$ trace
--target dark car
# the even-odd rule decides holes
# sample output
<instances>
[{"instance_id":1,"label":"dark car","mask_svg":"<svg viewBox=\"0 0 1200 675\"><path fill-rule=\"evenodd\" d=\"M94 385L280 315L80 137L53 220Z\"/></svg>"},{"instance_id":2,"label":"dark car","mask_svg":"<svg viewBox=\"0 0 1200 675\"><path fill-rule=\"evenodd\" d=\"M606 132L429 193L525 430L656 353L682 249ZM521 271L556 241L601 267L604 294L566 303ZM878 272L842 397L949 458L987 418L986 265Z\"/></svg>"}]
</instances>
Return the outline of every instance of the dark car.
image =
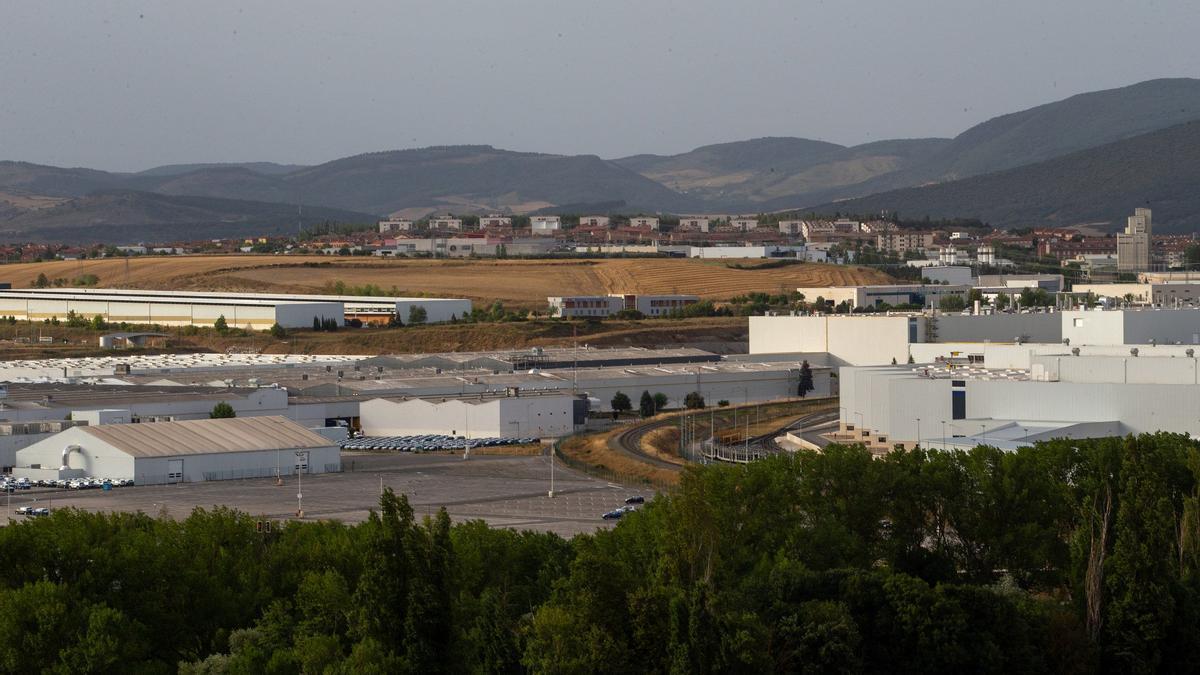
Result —
<instances>
[{"instance_id":1,"label":"dark car","mask_svg":"<svg viewBox=\"0 0 1200 675\"><path fill-rule=\"evenodd\" d=\"M608 520L611 519L620 519L625 513L625 509L616 509L612 511L607 512L602 515L602 519Z\"/></svg>"},{"instance_id":2,"label":"dark car","mask_svg":"<svg viewBox=\"0 0 1200 675\"><path fill-rule=\"evenodd\" d=\"M640 495L628 497L625 501L625 504L645 504L645 497Z\"/></svg>"}]
</instances>

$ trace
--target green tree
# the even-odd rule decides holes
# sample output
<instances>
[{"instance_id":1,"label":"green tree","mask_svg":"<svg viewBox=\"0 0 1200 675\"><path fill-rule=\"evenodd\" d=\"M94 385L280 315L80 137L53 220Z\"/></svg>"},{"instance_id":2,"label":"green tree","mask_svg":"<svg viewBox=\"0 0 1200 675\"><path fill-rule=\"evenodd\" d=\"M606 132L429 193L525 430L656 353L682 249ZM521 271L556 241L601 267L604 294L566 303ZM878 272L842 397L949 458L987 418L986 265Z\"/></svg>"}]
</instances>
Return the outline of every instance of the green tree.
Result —
<instances>
[{"instance_id":1,"label":"green tree","mask_svg":"<svg viewBox=\"0 0 1200 675\"><path fill-rule=\"evenodd\" d=\"M236 412L229 403L223 401L216 404L210 413L210 418L213 419L232 418L236 417Z\"/></svg>"},{"instance_id":2,"label":"green tree","mask_svg":"<svg viewBox=\"0 0 1200 675\"><path fill-rule=\"evenodd\" d=\"M807 393L815 389L812 370L807 360L803 360L801 366L799 374L798 392L798 396L802 397L806 397Z\"/></svg>"},{"instance_id":3,"label":"green tree","mask_svg":"<svg viewBox=\"0 0 1200 675\"><path fill-rule=\"evenodd\" d=\"M939 307L942 311L951 312L962 311L967 306L962 296L956 295L948 295L942 297L939 301Z\"/></svg>"},{"instance_id":4,"label":"green tree","mask_svg":"<svg viewBox=\"0 0 1200 675\"><path fill-rule=\"evenodd\" d=\"M610 402L610 406L613 411L615 419L619 413L626 412L632 409L632 403L629 397L622 392L617 391Z\"/></svg>"},{"instance_id":5,"label":"green tree","mask_svg":"<svg viewBox=\"0 0 1200 675\"><path fill-rule=\"evenodd\" d=\"M640 398L639 405L640 414L643 418L652 417L655 413L655 406L653 397L648 390L644 390Z\"/></svg>"},{"instance_id":6,"label":"green tree","mask_svg":"<svg viewBox=\"0 0 1200 675\"><path fill-rule=\"evenodd\" d=\"M427 319L427 313L425 307L418 305L414 305L409 307L408 320L408 325L418 325L426 323Z\"/></svg>"},{"instance_id":7,"label":"green tree","mask_svg":"<svg viewBox=\"0 0 1200 675\"><path fill-rule=\"evenodd\" d=\"M278 339L282 339L287 337L287 333L285 329L277 322L270 327L269 331L270 335Z\"/></svg>"},{"instance_id":8,"label":"green tree","mask_svg":"<svg viewBox=\"0 0 1200 675\"><path fill-rule=\"evenodd\" d=\"M95 330L102 330L106 329L107 325L102 315L96 314L92 319L90 323L90 327Z\"/></svg>"},{"instance_id":9,"label":"green tree","mask_svg":"<svg viewBox=\"0 0 1200 675\"><path fill-rule=\"evenodd\" d=\"M223 314L218 316L214 323L214 327L219 333L223 333L227 332L229 328L226 319Z\"/></svg>"},{"instance_id":10,"label":"green tree","mask_svg":"<svg viewBox=\"0 0 1200 675\"><path fill-rule=\"evenodd\" d=\"M1157 672L1162 666L1162 654L1176 605L1175 581L1178 577L1178 567L1170 553L1177 550L1175 500L1170 453L1174 449L1165 436L1130 438L1126 441L1121 468L1121 482L1115 530L1116 536L1106 585L1111 598L1107 613L1104 641L1108 659L1120 670L1126 672Z\"/></svg>"},{"instance_id":11,"label":"green tree","mask_svg":"<svg viewBox=\"0 0 1200 675\"><path fill-rule=\"evenodd\" d=\"M692 392L685 395L684 404L685 408L690 409L700 409L705 407L705 401L703 396L698 392Z\"/></svg>"},{"instance_id":12,"label":"green tree","mask_svg":"<svg viewBox=\"0 0 1200 675\"><path fill-rule=\"evenodd\" d=\"M655 412L665 410L669 403L669 397L664 393L660 392L656 392L653 396Z\"/></svg>"}]
</instances>

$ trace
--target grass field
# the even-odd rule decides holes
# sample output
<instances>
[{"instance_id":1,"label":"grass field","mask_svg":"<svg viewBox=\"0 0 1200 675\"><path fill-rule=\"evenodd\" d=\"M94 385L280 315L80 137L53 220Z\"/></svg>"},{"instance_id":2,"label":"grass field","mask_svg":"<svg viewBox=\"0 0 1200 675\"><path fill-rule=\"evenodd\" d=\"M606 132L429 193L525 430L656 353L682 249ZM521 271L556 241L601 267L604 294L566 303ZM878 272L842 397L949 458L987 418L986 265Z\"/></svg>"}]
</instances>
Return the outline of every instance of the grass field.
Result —
<instances>
[{"instance_id":1,"label":"grass field","mask_svg":"<svg viewBox=\"0 0 1200 675\"><path fill-rule=\"evenodd\" d=\"M340 280L349 286L373 284L401 295L468 298L478 303L500 302L517 308L542 309L550 295L622 293L689 293L715 301L754 291L777 293L803 286L887 283L888 275L866 268L820 264L800 264L768 269L734 269L725 262L679 259L402 260L311 256L243 256L171 256L7 264L0 271L0 281L10 281L14 287L30 287L39 274L70 281L84 275L96 275L99 287L308 293L323 292L328 284Z\"/></svg>"}]
</instances>

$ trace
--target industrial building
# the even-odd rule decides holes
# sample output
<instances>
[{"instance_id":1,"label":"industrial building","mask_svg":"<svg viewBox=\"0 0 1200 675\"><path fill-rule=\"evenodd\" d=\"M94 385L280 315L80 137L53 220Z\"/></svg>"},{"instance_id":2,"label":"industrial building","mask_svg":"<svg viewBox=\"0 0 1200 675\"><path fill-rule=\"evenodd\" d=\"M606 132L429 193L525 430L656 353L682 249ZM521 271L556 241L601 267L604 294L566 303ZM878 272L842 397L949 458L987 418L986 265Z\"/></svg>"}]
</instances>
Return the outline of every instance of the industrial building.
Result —
<instances>
[{"instance_id":1,"label":"industrial building","mask_svg":"<svg viewBox=\"0 0 1200 675\"><path fill-rule=\"evenodd\" d=\"M326 438L282 417L254 417L139 424L112 424L73 427L18 451L14 476L35 479L70 479L87 477L134 480L138 484L156 484L341 471L339 448Z\"/></svg>"},{"instance_id":2,"label":"industrial building","mask_svg":"<svg viewBox=\"0 0 1200 675\"><path fill-rule=\"evenodd\" d=\"M360 421L363 434L369 436L402 436L428 434L442 434L474 438L542 438L568 435L584 422L586 414L586 401L565 393L522 393L515 387L503 393L462 397L428 398L412 398L392 397L371 399L360 404Z\"/></svg>"},{"instance_id":3,"label":"industrial building","mask_svg":"<svg viewBox=\"0 0 1200 675\"><path fill-rule=\"evenodd\" d=\"M636 311L647 317L665 316L677 310L700 301L697 295L648 295L626 294L608 294L606 295L572 296L556 296L547 298L552 316L562 318L600 318L610 316L625 310Z\"/></svg>"},{"instance_id":4,"label":"industrial building","mask_svg":"<svg viewBox=\"0 0 1200 675\"><path fill-rule=\"evenodd\" d=\"M1096 309L979 315L943 314L893 314L777 316L750 317L750 355L786 354L830 366L904 364L911 356L917 363L932 354L947 355L953 351L970 351L989 343L1039 343L1080 346L1147 345L1200 345L1200 309Z\"/></svg>"},{"instance_id":5,"label":"industrial building","mask_svg":"<svg viewBox=\"0 0 1200 675\"><path fill-rule=\"evenodd\" d=\"M266 330L276 323L286 328L311 327L314 318L341 318L345 312L340 302L324 301L282 300L249 297L245 294L180 294L163 291L122 291L66 289L2 289L0 293L0 316L14 317L18 321L68 320L75 316L87 319L100 315L106 322L170 326L213 326L221 316L228 326L250 330Z\"/></svg>"},{"instance_id":6,"label":"industrial building","mask_svg":"<svg viewBox=\"0 0 1200 675\"><path fill-rule=\"evenodd\" d=\"M455 299L292 294L273 294L112 289L0 289L0 316L13 316L20 320L67 319L69 311L86 318L101 315L107 322L172 326L190 325L211 326L219 316L224 316L228 326L264 331L276 322L285 327L311 327L313 318L358 319L366 323L385 323L394 315L407 323L412 307L425 309L427 323L442 322L468 315L472 308L470 300Z\"/></svg>"},{"instance_id":7,"label":"industrial building","mask_svg":"<svg viewBox=\"0 0 1200 675\"><path fill-rule=\"evenodd\" d=\"M921 307L937 307L943 298L958 297L965 301L971 287L967 285L922 284L902 285L848 286L800 287L795 290L804 295L805 299L811 302L819 298L837 305L844 303L852 309L871 307L906 305L913 305Z\"/></svg>"},{"instance_id":8,"label":"industrial building","mask_svg":"<svg viewBox=\"0 0 1200 675\"><path fill-rule=\"evenodd\" d=\"M1077 294L1091 293L1100 299L1116 303L1126 303L1142 305L1155 305L1163 307L1196 306L1200 303L1200 280L1178 281L1135 283L1105 283L1075 284L1072 291Z\"/></svg>"},{"instance_id":9,"label":"industrial building","mask_svg":"<svg viewBox=\"0 0 1200 675\"><path fill-rule=\"evenodd\" d=\"M968 448L982 443L1008 449L1051 438L1086 438L1165 431L1200 435L1200 365L1193 355L1146 356L1137 347L1123 355L1077 355L1060 345L1058 354L1033 354L1030 369L988 367L948 361L936 364L841 368L841 426L866 433L878 444L896 443Z\"/></svg>"}]
</instances>

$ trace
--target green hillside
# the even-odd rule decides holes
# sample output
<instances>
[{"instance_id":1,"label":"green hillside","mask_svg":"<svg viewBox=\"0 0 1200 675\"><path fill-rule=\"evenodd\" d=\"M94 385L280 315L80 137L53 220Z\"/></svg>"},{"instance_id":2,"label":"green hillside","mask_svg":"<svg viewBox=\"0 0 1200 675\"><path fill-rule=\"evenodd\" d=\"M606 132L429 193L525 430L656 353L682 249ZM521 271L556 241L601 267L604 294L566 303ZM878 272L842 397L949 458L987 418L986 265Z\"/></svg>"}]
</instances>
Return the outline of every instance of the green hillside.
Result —
<instances>
[{"instance_id":1,"label":"green hillside","mask_svg":"<svg viewBox=\"0 0 1200 675\"><path fill-rule=\"evenodd\" d=\"M1200 193L1195 189L1200 182L1200 120L1179 125L1028 166L925 187L898 190L810 207L819 212L871 213L886 210L898 211L906 218L977 218L996 226L1058 225L1067 226L1082 223L1107 223L1115 230L1134 207L1149 204L1154 210L1155 231L1192 231L1200 227Z\"/></svg>"}]
</instances>

